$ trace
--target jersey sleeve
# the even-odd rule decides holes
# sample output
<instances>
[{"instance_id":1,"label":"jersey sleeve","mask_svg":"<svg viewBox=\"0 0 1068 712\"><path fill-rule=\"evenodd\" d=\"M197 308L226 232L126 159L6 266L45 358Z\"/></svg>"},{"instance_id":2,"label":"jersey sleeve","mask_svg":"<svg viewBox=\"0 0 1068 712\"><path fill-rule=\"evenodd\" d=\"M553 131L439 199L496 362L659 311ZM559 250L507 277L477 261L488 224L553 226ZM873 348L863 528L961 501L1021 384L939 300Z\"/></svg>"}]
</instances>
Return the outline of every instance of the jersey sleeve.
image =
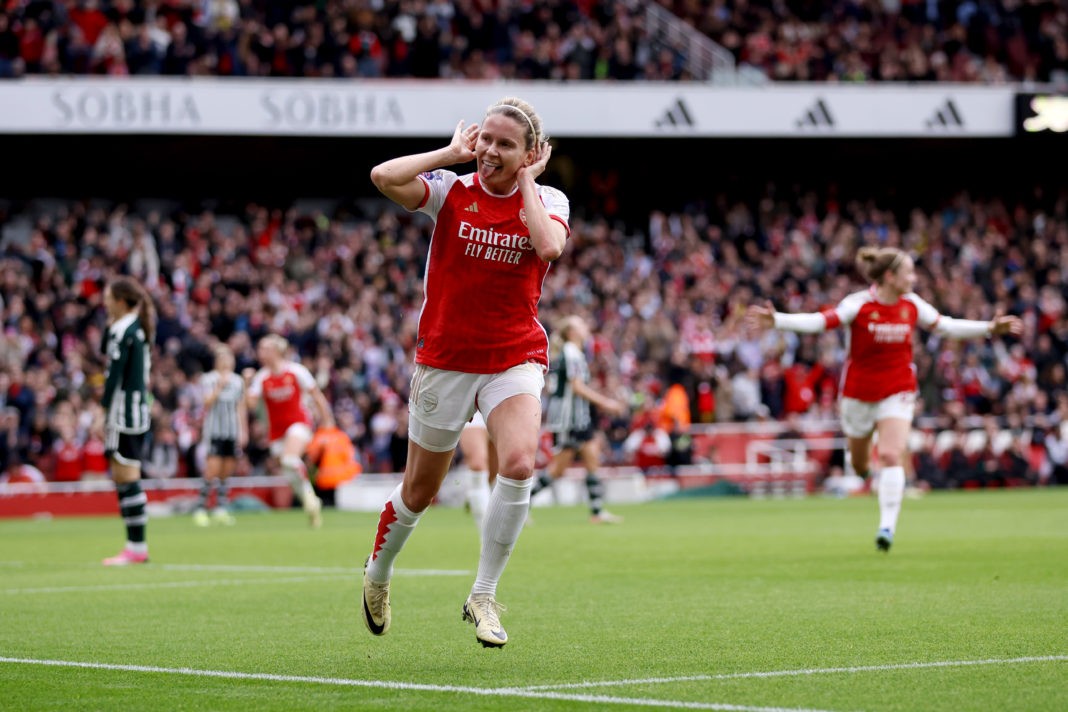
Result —
<instances>
[{"instance_id":1,"label":"jersey sleeve","mask_svg":"<svg viewBox=\"0 0 1068 712\"><path fill-rule=\"evenodd\" d=\"M839 326L852 324L859 313L862 306L870 300L869 292L856 292L845 297L833 308L822 311L827 321L827 330L840 327Z\"/></svg>"},{"instance_id":2,"label":"jersey sleeve","mask_svg":"<svg viewBox=\"0 0 1068 712\"><path fill-rule=\"evenodd\" d=\"M309 370L302 364L293 362L290 367L290 370L296 378L303 392L304 391L310 391L317 387L316 380Z\"/></svg>"},{"instance_id":3,"label":"jersey sleeve","mask_svg":"<svg viewBox=\"0 0 1068 712\"><path fill-rule=\"evenodd\" d=\"M260 369L256 373L249 386L248 390L248 394L257 398L261 397L263 392L263 385L267 375L266 369Z\"/></svg>"},{"instance_id":4,"label":"jersey sleeve","mask_svg":"<svg viewBox=\"0 0 1068 712\"><path fill-rule=\"evenodd\" d=\"M570 230L569 221L570 211L569 200L563 192L553 187L539 185L539 195L550 217L558 221L564 226L568 236L570 235Z\"/></svg>"},{"instance_id":5,"label":"jersey sleeve","mask_svg":"<svg viewBox=\"0 0 1068 712\"><path fill-rule=\"evenodd\" d=\"M914 304L917 310L917 325L927 330L935 329L943 318L934 306L914 293L910 293L904 296L909 301Z\"/></svg>"},{"instance_id":6,"label":"jersey sleeve","mask_svg":"<svg viewBox=\"0 0 1068 712\"><path fill-rule=\"evenodd\" d=\"M210 396L214 392L216 379L216 372L210 371L201 375L199 382L199 386L201 397L205 399Z\"/></svg>"},{"instance_id":7,"label":"jersey sleeve","mask_svg":"<svg viewBox=\"0 0 1068 712\"><path fill-rule=\"evenodd\" d=\"M581 379L584 371L584 363L585 359L579 348L572 343L569 342L565 344L563 351L563 360L565 367L565 376L568 381L576 379Z\"/></svg>"},{"instance_id":8,"label":"jersey sleeve","mask_svg":"<svg viewBox=\"0 0 1068 712\"><path fill-rule=\"evenodd\" d=\"M444 203L446 197L458 177L456 173L442 169L421 173L419 177L424 183L426 190L423 201L417 206L416 211L421 212L435 219Z\"/></svg>"}]
</instances>

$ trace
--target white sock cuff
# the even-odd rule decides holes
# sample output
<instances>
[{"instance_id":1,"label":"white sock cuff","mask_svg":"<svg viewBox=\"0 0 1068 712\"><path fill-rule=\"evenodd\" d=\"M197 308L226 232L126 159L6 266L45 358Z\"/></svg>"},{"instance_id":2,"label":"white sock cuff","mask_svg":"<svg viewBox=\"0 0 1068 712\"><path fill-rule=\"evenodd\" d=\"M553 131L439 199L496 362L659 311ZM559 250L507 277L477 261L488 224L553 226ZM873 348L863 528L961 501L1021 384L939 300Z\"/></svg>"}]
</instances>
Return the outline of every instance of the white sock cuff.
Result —
<instances>
[{"instance_id":1,"label":"white sock cuff","mask_svg":"<svg viewBox=\"0 0 1068 712\"><path fill-rule=\"evenodd\" d=\"M533 484L533 478L517 479L513 479L498 475L496 479L497 484L496 489L501 497L507 501L522 501L528 497Z\"/></svg>"},{"instance_id":2,"label":"white sock cuff","mask_svg":"<svg viewBox=\"0 0 1068 712\"><path fill-rule=\"evenodd\" d=\"M418 519L421 513L412 512L404 503L401 494L401 485L398 485L390 496L390 501L393 505L394 511L399 522L408 525L414 524Z\"/></svg>"},{"instance_id":3,"label":"white sock cuff","mask_svg":"<svg viewBox=\"0 0 1068 712\"><path fill-rule=\"evenodd\" d=\"M903 485L905 481L905 471L903 466L882 468L879 473L880 482L889 485Z\"/></svg>"}]
</instances>

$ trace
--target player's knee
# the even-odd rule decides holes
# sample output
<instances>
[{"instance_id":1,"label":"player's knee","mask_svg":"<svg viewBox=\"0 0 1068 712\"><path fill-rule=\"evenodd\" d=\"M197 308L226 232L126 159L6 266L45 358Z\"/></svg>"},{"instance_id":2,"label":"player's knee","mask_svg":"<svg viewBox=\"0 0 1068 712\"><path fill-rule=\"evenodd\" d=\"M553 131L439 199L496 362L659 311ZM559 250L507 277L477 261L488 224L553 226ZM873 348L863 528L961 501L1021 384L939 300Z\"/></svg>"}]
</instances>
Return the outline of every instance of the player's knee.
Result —
<instances>
[{"instance_id":1,"label":"player's knee","mask_svg":"<svg viewBox=\"0 0 1068 712\"><path fill-rule=\"evenodd\" d=\"M514 452L502 457L498 468L501 475L513 479L527 479L533 475L535 463L535 457L533 453L519 452Z\"/></svg>"},{"instance_id":2,"label":"player's knee","mask_svg":"<svg viewBox=\"0 0 1068 712\"><path fill-rule=\"evenodd\" d=\"M299 470L302 465L301 457L291 454L281 456L280 461L282 467L293 470Z\"/></svg>"},{"instance_id":3,"label":"player's knee","mask_svg":"<svg viewBox=\"0 0 1068 712\"><path fill-rule=\"evenodd\" d=\"M878 456L878 460L880 468L884 468L901 466L903 462L903 452L899 450L894 450L890 449L886 450L880 449Z\"/></svg>"}]
</instances>

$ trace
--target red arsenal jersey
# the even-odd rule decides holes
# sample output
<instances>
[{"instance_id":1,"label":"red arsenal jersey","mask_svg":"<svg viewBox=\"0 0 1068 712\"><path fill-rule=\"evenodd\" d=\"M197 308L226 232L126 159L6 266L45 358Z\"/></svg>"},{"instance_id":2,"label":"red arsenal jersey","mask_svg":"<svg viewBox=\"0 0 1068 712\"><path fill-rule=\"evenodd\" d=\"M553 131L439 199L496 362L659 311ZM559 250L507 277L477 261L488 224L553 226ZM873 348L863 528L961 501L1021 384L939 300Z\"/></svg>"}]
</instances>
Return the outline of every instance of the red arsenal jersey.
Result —
<instances>
[{"instance_id":1,"label":"red arsenal jersey","mask_svg":"<svg viewBox=\"0 0 1068 712\"><path fill-rule=\"evenodd\" d=\"M849 353L843 374L842 396L869 402L876 402L898 393L916 391L917 383L913 361L913 343L912 336L917 325L929 330L939 321L940 315L934 307L913 293L906 294L893 304L884 304L877 301L873 289L846 296L836 307L822 311L828 330L843 325L849 326Z\"/></svg>"},{"instance_id":2,"label":"red arsenal jersey","mask_svg":"<svg viewBox=\"0 0 1068 712\"><path fill-rule=\"evenodd\" d=\"M417 209L435 220L425 278L425 298L419 319L416 362L440 369L484 374L499 373L524 362L535 361L547 367L547 334L537 318L538 304L549 264L536 255L525 220L523 198L518 188L508 196L491 195L480 186L476 173L460 176L444 169L421 174L427 193ZM538 186L538 194L549 215L568 228L569 204L565 195L552 187Z\"/></svg>"},{"instance_id":3,"label":"red arsenal jersey","mask_svg":"<svg viewBox=\"0 0 1068 712\"><path fill-rule=\"evenodd\" d=\"M294 362L285 362L279 372L275 373L263 368L257 372L249 388L249 393L257 397L262 396L269 422L269 439L273 441L282 438L289 427L295 423L304 423L310 426L312 421L303 403L304 394L315 386L315 379L304 365Z\"/></svg>"}]
</instances>

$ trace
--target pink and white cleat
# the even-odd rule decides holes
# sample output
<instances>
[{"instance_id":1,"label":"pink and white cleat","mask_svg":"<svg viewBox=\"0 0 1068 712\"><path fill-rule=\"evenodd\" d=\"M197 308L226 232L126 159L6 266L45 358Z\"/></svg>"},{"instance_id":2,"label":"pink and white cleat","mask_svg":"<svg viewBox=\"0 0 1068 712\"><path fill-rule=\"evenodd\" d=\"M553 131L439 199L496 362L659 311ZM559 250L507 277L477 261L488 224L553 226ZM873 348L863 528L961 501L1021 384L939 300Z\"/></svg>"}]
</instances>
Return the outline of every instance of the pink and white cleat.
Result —
<instances>
[{"instance_id":1,"label":"pink and white cleat","mask_svg":"<svg viewBox=\"0 0 1068 712\"><path fill-rule=\"evenodd\" d=\"M143 564L149 561L147 552L135 552L124 548L119 554L105 559L102 562L104 566L124 566L136 564Z\"/></svg>"}]
</instances>

